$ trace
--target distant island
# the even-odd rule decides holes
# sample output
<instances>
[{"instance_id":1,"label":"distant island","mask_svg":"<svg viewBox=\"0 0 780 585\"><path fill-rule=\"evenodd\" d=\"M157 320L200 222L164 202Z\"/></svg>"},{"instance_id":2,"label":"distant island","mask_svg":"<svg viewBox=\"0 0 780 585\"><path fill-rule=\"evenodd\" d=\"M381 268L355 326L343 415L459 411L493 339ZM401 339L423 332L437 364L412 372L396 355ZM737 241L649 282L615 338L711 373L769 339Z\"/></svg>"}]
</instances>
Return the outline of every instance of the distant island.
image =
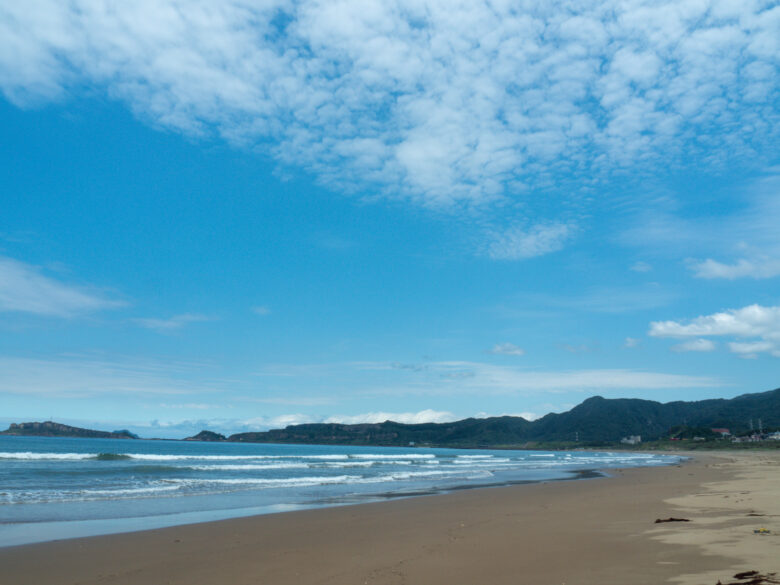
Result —
<instances>
[{"instance_id":1,"label":"distant island","mask_svg":"<svg viewBox=\"0 0 780 585\"><path fill-rule=\"evenodd\" d=\"M222 434L206 430L203 430L194 436L185 438L185 441L217 442L222 441L226 441L227 437Z\"/></svg>"},{"instance_id":2,"label":"distant island","mask_svg":"<svg viewBox=\"0 0 780 585\"><path fill-rule=\"evenodd\" d=\"M7 430L0 432L0 435L33 436L56 437L97 438L130 439L138 439L137 435L127 430L122 430L110 432L75 427L50 421L45 422L30 422L15 424L11 424Z\"/></svg>"},{"instance_id":3,"label":"distant island","mask_svg":"<svg viewBox=\"0 0 780 585\"><path fill-rule=\"evenodd\" d=\"M756 441L774 437L769 433L780 430L780 388L767 392L742 395L732 399L716 399L688 402L679 401L666 403L637 399L608 399L598 396L589 398L568 412L549 414L535 421L513 416L493 417L481 419L471 418L449 423L404 424L391 421L374 424L302 424L259 432L245 432L227 436L206 429L183 440L192 441L384 446L431 446L461 448L558 448L619 446L626 445L635 448L649 442L690 441L689 445L725 440ZM138 438L128 431L105 432L79 428L52 422L13 424L0 435L57 436L96 438ZM780 440L765 442L780 445Z\"/></svg>"}]
</instances>

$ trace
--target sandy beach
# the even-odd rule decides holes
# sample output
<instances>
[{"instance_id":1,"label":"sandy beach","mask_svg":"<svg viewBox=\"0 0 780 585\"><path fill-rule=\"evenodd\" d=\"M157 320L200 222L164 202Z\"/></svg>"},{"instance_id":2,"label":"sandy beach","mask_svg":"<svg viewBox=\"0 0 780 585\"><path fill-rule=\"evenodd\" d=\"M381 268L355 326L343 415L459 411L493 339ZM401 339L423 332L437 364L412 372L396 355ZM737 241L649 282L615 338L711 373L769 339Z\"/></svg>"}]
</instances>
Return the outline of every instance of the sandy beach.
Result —
<instances>
[{"instance_id":1,"label":"sandy beach","mask_svg":"<svg viewBox=\"0 0 780 585\"><path fill-rule=\"evenodd\" d=\"M0 549L0 583L12 585L222 585L513 584L645 585L669 582L684 585L709 585L752 582L733 578L736 573L755 570L765 574L780 570L780 454L764 452L695 454L692 460L676 466L615 471L613 477L479 489L370 504L252 517L124 534L60 541ZM690 520L656 524L654 520L672 517ZM763 527L771 534L753 533Z\"/></svg>"}]
</instances>

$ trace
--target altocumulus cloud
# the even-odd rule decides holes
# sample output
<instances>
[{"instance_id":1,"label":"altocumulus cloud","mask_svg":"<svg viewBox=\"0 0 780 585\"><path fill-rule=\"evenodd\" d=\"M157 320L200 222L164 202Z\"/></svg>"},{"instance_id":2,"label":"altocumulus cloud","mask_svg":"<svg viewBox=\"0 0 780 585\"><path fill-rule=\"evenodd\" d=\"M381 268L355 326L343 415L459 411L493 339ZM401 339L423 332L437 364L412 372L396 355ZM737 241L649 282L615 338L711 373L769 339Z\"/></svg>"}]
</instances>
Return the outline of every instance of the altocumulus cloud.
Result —
<instances>
[{"instance_id":1,"label":"altocumulus cloud","mask_svg":"<svg viewBox=\"0 0 780 585\"><path fill-rule=\"evenodd\" d=\"M232 143L262 148L283 163L307 169L329 185L403 196L431 206L492 201L567 174L590 177L621 171L639 161L648 173L661 164L718 166L776 154L778 119L776 108L779 7L772 1L734 2L687 0L657 2L605 0L568 4L528 1L519 3L343 0L186 2L182 0L123 2L75 0L42 0L36 3L6 2L0 6L0 90L14 103L25 106L97 89L125 102L144 120L191 135L217 135ZM496 254L524 256L537 248L521 245Z\"/></svg>"},{"instance_id":2,"label":"altocumulus cloud","mask_svg":"<svg viewBox=\"0 0 780 585\"><path fill-rule=\"evenodd\" d=\"M571 226L558 223L547 225L537 225L527 229L515 227L501 233L495 234L488 248L488 255L492 258L498 260L515 260L536 257L560 250L564 247L566 240L570 238L574 230Z\"/></svg>"}]
</instances>

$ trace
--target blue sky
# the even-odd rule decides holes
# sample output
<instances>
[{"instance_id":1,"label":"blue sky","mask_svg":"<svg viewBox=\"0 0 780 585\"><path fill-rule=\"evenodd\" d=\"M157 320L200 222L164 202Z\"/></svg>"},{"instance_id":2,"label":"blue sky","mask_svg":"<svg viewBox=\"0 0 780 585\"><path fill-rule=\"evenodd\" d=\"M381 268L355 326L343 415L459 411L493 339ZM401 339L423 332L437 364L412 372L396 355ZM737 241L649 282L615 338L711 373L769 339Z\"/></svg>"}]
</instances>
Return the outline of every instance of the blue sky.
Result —
<instances>
[{"instance_id":1,"label":"blue sky","mask_svg":"<svg viewBox=\"0 0 780 585\"><path fill-rule=\"evenodd\" d=\"M531 418L570 408L593 394L670 401L732 396L777 388L780 357L780 183L778 91L780 7L772 2L479 2L342 2L82 2L0 3L0 422L51 419L103 428L129 427L146 436L184 436L205 427L228 432L321 421L442 421L514 413Z\"/></svg>"}]
</instances>

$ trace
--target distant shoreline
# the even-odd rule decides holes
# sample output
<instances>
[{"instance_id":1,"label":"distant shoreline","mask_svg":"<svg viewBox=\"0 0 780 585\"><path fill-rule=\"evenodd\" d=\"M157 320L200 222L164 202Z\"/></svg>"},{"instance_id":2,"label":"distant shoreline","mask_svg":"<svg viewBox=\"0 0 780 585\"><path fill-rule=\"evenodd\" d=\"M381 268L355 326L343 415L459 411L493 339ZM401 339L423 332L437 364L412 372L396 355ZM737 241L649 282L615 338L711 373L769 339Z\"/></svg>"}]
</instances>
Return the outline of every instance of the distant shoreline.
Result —
<instances>
[{"instance_id":1,"label":"distant shoreline","mask_svg":"<svg viewBox=\"0 0 780 585\"><path fill-rule=\"evenodd\" d=\"M229 436L205 429L193 436L177 440L202 440L208 442L232 442L356 446L431 447L469 449L569 450L574 449L646 449L731 448L733 438L739 437L749 442L766 442L769 446L780 447L780 388L766 392L746 394L730 399L715 399L687 402L679 401L667 403L637 399L590 397L567 412L551 413L533 421L517 416L503 416L483 418L468 418L451 422L406 424L387 420L380 423L313 423L290 425L282 429L236 433ZM140 438L128 430L98 431L47 421L41 422L15 423L1 434L127 438Z\"/></svg>"},{"instance_id":2,"label":"distant shoreline","mask_svg":"<svg viewBox=\"0 0 780 585\"><path fill-rule=\"evenodd\" d=\"M506 450L587 451L614 450L626 451L671 452L694 450L769 450L780 449L780 440L753 441L737 443L721 438L697 441L686 439L669 440L663 439L633 443L604 441L588 442L556 441L527 441L515 444L496 444L426 443L358 442L318 441L315 434L310 443L302 440L286 440L275 431L259 433L245 433L228 437L209 431L202 431L194 436L180 439L140 437L126 430L110 432L70 426L51 421L26 423L12 423L8 429L0 432L0 436L67 438L103 438L129 440L176 441L211 443L242 443L284 445L362 446L369 447L402 447ZM385 424L412 428L431 425L403 425L389 421ZM367 425L339 425L348 429L355 427L362 428ZM333 425L297 425L308 427L324 427ZM235 438L250 434L252 438ZM287 427L286 432L297 427Z\"/></svg>"}]
</instances>

